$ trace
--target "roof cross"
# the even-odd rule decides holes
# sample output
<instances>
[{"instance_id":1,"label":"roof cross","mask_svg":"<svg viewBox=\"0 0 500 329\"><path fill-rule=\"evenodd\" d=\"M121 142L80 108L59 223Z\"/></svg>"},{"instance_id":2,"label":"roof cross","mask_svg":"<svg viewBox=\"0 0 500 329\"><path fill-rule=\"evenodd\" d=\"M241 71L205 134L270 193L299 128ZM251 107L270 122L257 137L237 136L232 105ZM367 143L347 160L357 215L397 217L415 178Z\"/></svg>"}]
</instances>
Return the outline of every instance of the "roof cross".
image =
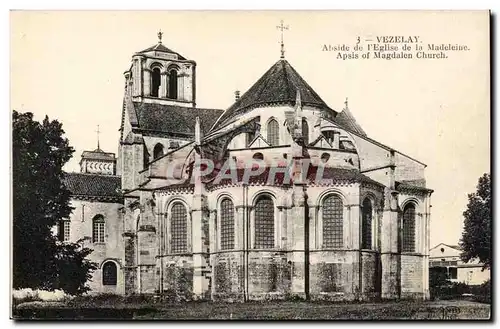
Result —
<instances>
[{"instance_id":1,"label":"roof cross","mask_svg":"<svg viewBox=\"0 0 500 329\"><path fill-rule=\"evenodd\" d=\"M95 131L97 134L97 147L98 151L100 149L99 134L100 134L99 125L97 125L97 130Z\"/></svg>"},{"instance_id":2,"label":"roof cross","mask_svg":"<svg viewBox=\"0 0 500 329\"><path fill-rule=\"evenodd\" d=\"M160 29L157 35L158 35L158 39L159 39L158 43L160 44L162 43L162 39L163 33L161 30L162 29Z\"/></svg>"},{"instance_id":3,"label":"roof cross","mask_svg":"<svg viewBox=\"0 0 500 329\"><path fill-rule=\"evenodd\" d=\"M282 19L279 26L276 27L281 31L281 42L280 40L281 48L281 54L280 58L283 59L285 58L284 39L283 41L284 34L284 30L288 30L289 28L289 26L287 25L283 25L284 21Z\"/></svg>"}]
</instances>

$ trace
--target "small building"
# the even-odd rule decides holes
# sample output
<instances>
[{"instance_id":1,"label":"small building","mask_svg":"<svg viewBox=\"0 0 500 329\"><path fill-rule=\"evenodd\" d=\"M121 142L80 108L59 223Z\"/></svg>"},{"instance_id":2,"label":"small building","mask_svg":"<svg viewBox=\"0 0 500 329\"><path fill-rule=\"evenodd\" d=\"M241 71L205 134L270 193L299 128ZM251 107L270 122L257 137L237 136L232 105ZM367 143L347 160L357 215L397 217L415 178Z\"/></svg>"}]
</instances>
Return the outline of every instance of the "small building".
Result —
<instances>
[{"instance_id":1,"label":"small building","mask_svg":"<svg viewBox=\"0 0 500 329\"><path fill-rule=\"evenodd\" d=\"M429 266L430 270L433 271L441 270L446 271L448 278L451 282L461 282L470 285L479 285L490 279L490 270L488 269L483 270L483 263L481 263L477 260L473 260L467 263L465 263L460 259L461 249L458 245L450 245L441 243L430 249Z\"/></svg>"}]
</instances>

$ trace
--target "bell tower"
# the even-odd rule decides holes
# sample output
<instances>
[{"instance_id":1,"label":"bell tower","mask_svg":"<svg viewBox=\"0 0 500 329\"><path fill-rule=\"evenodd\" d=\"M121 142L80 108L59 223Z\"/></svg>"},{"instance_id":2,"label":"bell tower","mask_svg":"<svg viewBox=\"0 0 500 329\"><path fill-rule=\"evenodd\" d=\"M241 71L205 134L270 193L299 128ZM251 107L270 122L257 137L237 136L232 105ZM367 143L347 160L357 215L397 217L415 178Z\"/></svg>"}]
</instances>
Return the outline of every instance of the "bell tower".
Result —
<instances>
[{"instance_id":1,"label":"bell tower","mask_svg":"<svg viewBox=\"0 0 500 329\"><path fill-rule=\"evenodd\" d=\"M167 105L174 105L186 107L196 107L196 101L195 75L196 67L196 62L187 59L178 53L167 48L162 42L163 32L158 32L158 43L133 55L130 69L124 72L126 83L133 101L148 103L155 103Z\"/></svg>"}]
</instances>

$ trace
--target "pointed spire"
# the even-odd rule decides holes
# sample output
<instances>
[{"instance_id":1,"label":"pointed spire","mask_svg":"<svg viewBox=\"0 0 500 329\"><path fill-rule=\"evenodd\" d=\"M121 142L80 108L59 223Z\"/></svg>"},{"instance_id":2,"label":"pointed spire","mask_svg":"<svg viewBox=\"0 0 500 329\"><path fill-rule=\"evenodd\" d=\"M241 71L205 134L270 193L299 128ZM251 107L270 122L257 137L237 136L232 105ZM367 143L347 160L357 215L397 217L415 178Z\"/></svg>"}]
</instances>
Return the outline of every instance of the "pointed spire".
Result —
<instances>
[{"instance_id":1,"label":"pointed spire","mask_svg":"<svg viewBox=\"0 0 500 329\"><path fill-rule=\"evenodd\" d=\"M201 135L200 120L198 116L196 117L195 128L195 143L196 145L200 145L201 143Z\"/></svg>"},{"instance_id":2,"label":"pointed spire","mask_svg":"<svg viewBox=\"0 0 500 329\"><path fill-rule=\"evenodd\" d=\"M295 103L296 107L302 107L301 98L301 96L300 89L297 88L296 98L296 102Z\"/></svg>"},{"instance_id":3,"label":"pointed spire","mask_svg":"<svg viewBox=\"0 0 500 329\"><path fill-rule=\"evenodd\" d=\"M297 88L296 99L295 103L296 107L295 113L296 119L300 121L301 124L302 118L302 106L300 89Z\"/></svg>"},{"instance_id":4,"label":"pointed spire","mask_svg":"<svg viewBox=\"0 0 500 329\"><path fill-rule=\"evenodd\" d=\"M158 44L162 44L162 40L163 32L160 30L162 29L160 29L157 35L158 35Z\"/></svg>"},{"instance_id":5,"label":"pointed spire","mask_svg":"<svg viewBox=\"0 0 500 329\"><path fill-rule=\"evenodd\" d=\"M347 96L344 103L345 105L345 109L348 109L348 98Z\"/></svg>"}]
</instances>

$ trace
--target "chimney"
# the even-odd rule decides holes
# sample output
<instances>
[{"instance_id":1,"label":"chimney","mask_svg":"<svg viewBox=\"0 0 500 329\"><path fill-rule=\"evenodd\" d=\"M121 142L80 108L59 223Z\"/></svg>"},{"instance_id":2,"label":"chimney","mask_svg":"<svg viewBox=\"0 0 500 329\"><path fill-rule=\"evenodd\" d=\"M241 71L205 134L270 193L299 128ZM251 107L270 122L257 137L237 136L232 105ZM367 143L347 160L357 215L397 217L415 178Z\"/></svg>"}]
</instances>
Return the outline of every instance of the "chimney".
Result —
<instances>
[{"instance_id":1,"label":"chimney","mask_svg":"<svg viewBox=\"0 0 500 329\"><path fill-rule=\"evenodd\" d=\"M235 97L235 101L238 101L240 98L240 91L238 90L237 89L234 93Z\"/></svg>"}]
</instances>

